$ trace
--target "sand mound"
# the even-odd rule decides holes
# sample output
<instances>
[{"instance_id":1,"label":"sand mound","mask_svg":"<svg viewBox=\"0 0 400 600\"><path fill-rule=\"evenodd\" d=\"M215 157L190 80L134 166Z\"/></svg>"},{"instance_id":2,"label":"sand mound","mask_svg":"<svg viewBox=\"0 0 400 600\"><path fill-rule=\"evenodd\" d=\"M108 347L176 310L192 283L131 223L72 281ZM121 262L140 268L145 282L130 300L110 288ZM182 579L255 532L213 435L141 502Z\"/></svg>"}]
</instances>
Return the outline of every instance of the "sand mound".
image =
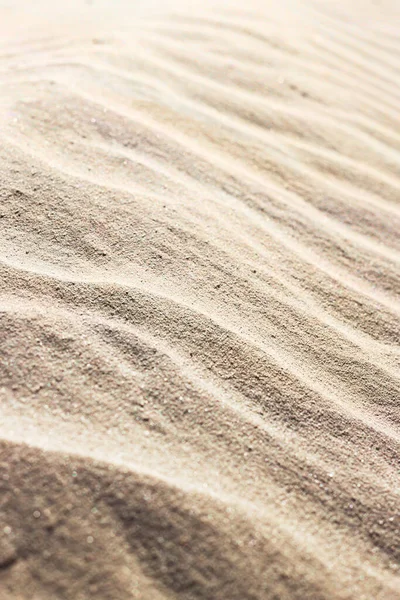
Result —
<instances>
[{"instance_id":1,"label":"sand mound","mask_svg":"<svg viewBox=\"0 0 400 600\"><path fill-rule=\"evenodd\" d=\"M83 5L74 0L67 9L39 3L0 3L0 508L0 600L73 600L166 600L323 599L386 600L400 598L400 426L400 119L400 42L396 4L288 2L236 1L148 4L94 2Z\"/></svg>"}]
</instances>

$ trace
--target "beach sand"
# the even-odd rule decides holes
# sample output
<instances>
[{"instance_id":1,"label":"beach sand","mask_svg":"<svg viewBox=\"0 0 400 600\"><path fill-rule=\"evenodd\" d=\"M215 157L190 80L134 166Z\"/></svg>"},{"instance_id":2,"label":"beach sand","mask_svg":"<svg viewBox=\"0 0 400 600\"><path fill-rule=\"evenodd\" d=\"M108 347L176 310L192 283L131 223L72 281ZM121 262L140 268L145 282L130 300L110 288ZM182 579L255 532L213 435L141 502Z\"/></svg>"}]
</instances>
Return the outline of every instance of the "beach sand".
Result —
<instances>
[{"instance_id":1,"label":"beach sand","mask_svg":"<svg viewBox=\"0 0 400 600\"><path fill-rule=\"evenodd\" d=\"M64 3L0 0L0 600L332 600L391 600L400 598L400 10L397 2L282 0L232 0Z\"/></svg>"}]
</instances>

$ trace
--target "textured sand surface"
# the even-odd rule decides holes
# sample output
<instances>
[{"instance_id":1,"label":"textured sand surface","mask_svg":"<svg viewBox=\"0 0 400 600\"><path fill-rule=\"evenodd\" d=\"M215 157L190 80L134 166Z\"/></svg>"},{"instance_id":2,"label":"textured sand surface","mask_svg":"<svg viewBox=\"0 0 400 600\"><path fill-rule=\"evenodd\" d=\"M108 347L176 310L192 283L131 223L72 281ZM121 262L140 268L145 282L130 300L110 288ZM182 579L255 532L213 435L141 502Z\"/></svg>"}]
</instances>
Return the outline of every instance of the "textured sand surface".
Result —
<instances>
[{"instance_id":1,"label":"textured sand surface","mask_svg":"<svg viewBox=\"0 0 400 600\"><path fill-rule=\"evenodd\" d=\"M1 2L0 8L0 600L307 600L318 599L391 600L400 598L400 7L395 3L240 0L90 3Z\"/></svg>"}]
</instances>

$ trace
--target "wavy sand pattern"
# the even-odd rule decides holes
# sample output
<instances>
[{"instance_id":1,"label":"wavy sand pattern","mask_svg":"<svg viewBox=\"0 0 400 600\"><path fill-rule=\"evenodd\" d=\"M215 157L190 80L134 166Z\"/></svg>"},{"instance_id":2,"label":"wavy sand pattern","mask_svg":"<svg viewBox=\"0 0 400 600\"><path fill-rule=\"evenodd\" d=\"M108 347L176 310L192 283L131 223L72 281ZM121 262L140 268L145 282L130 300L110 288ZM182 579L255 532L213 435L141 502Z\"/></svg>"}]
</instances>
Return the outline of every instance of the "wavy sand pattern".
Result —
<instances>
[{"instance_id":1,"label":"wavy sand pattern","mask_svg":"<svg viewBox=\"0 0 400 600\"><path fill-rule=\"evenodd\" d=\"M68 10L40 4L42 11L0 4L0 333L0 600L126 600L400 599L400 116L400 55L399 12L395 3L270 1L137 4L94 2L83 7L75 0Z\"/></svg>"}]
</instances>

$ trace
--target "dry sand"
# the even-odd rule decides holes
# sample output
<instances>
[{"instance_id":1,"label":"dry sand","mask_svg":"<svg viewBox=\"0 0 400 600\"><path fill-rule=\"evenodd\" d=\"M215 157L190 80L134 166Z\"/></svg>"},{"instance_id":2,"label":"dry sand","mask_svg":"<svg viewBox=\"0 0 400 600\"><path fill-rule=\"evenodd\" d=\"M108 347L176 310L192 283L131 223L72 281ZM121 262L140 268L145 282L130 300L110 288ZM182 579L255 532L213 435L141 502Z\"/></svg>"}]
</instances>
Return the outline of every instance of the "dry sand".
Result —
<instances>
[{"instance_id":1,"label":"dry sand","mask_svg":"<svg viewBox=\"0 0 400 600\"><path fill-rule=\"evenodd\" d=\"M400 20L396 2L337 2L240 0L82 3L15 2L0 2L0 600L168 600L327 599L387 600L400 598L400 410Z\"/></svg>"}]
</instances>

